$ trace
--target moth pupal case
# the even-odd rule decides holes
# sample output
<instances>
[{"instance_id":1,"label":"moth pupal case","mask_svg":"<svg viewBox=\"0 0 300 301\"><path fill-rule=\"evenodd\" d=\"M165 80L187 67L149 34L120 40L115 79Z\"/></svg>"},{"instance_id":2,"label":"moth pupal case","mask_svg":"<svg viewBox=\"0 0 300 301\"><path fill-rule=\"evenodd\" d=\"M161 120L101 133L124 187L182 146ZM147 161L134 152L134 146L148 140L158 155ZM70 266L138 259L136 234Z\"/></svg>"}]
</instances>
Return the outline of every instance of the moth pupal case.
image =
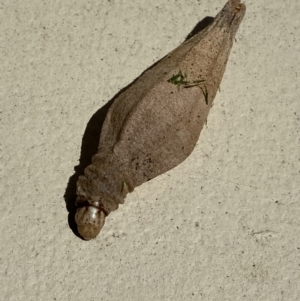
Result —
<instances>
[{"instance_id":1,"label":"moth pupal case","mask_svg":"<svg viewBox=\"0 0 300 301\"><path fill-rule=\"evenodd\" d=\"M79 232L84 239L88 240L94 238L103 226L105 217L124 203L127 194L144 183L174 168L184 161L191 153L196 145L221 82L236 33L247 8L238 0L228 0L224 7L217 15L212 23L183 43L165 57L148 69L122 92L116 96L107 113L104 121L99 120L101 131L97 155L93 156L91 164L85 168L84 175L80 176L77 182L77 195L76 204L77 208L76 221Z\"/></svg>"},{"instance_id":2,"label":"moth pupal case","mask_svg":"<svg viewBox=\"0 0 300 301\"><path fill-rule=\"evenodd\" d=\"M79 233L84 240L90 240L96 237L97 236L104 225L105 221L105 214L101 208L99 202L95 202L93 203L83 207L78 208L75 216L75 220L77 224L77 228Z\"/></svg>"}]
</instances>

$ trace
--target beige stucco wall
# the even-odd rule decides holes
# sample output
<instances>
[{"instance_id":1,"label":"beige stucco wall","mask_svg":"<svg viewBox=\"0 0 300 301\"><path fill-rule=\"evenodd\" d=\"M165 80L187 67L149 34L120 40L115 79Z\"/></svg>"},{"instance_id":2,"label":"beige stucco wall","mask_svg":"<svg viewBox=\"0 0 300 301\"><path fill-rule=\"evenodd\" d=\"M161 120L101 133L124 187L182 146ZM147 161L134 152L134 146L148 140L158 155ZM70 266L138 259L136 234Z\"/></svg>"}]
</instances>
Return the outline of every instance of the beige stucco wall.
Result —
<instances>
[{"instance_id":1,"label":"beige stucco wall","mask_svg":"<svg viewBox=\"0 0 300 301\"><path fill-rule=\"evenodd\" d=\"M198 22L207 16L214 16L226 1L193 0L127 1L73 1L1 1L0 6L0 48L1 135L0 300L156 300L238 300L251 301L300 300L300 142L299 138L300 122L300 32L300 1L246 1L247 13L238 33L220 90L196 149L184 163L173 170L137 188L126 200L125 204L107 218L105 227L98 238L90 242L81 241L69 227L64 195L69 181L79 160L83 135L91 117L118 92L152 64L180 44Z\"/></svg>"}]
</instances>

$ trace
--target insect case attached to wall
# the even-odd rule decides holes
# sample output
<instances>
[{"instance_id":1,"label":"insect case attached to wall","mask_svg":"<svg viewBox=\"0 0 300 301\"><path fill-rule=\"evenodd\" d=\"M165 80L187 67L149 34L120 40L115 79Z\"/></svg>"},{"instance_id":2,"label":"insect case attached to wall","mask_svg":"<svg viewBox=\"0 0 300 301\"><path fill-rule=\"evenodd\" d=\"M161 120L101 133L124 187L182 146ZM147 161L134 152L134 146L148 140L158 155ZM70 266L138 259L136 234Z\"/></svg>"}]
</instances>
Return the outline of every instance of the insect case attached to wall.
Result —
<instances>
[{"instance_id":1,"label":"insect case attached to wall","mask_svg":"<svg viewBox=\"0 0 300 301\"><path fill-rule=\"evenodd\" d=\"M209 26L189 39L144 73L126 90L118 96L110 108L105 119L101 132L98 153L93 157L92 162L85 170L84 175L80 177L77 183L77 212L75 218L80 235L87 241L97 236L104 224L106 216L124 202L126 195L136 187L177 166L189 156L196 144L219 87L234 40L235 35L246 11L245 5L238 0L230 0L224 7Z\"/></svg>"}]
</instances>

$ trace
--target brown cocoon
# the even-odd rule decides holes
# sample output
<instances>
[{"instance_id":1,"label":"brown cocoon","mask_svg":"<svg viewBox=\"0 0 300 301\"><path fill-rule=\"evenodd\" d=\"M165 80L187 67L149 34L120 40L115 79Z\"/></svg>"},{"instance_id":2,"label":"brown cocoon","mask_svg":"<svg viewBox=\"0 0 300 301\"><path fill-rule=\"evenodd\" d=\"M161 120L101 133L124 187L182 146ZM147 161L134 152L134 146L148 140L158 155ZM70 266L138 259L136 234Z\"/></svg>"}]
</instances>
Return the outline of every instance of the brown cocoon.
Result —
<instances>
[{"instance_id":1,"label":"brown cocoon","mask_svg":"<svg viewBox=\"0 0 300 301\"><path fill-rule=\"evenodd\" d=\"M102 128L98 152L92 159L92 164L85 169L84 175L80 177L77 183L77 198L76 202L78 209L75 219L78 224L80 233L84 239L94 238L99 232L104 223L104 216L117 209L119 204L123 204L127 193L132 192L134 188L175 167L187 158L195 147L219 87L234 40L235 35L245 13L245 5L238 0L230 0L224 7L209 26L185 42L144 73L125 91L116 99L108 112Z\"/></svg>"}]
</instances>

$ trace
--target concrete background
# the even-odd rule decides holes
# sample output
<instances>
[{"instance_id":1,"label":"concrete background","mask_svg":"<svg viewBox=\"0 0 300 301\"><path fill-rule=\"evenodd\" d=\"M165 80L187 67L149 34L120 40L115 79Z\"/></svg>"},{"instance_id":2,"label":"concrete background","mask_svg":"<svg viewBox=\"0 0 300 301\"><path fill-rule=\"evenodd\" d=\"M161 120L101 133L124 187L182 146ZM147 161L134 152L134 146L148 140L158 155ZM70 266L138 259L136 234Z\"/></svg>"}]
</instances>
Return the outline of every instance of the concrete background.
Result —
<instances>
[{"instance_id":1,"label":"concrete background","mask_svg":"<svg viewBox=\"0 0 300 301\"><path fill-rule=\"evenodd\" d=\"M69 225L65 199L72 197L72 176L81 156L82 139L91 117L118 92L152 64L180 44L198 22L207 16L215 16L227 1L192 0L70 1L1 1L0 2L1 60L0 86L1 96L1 145L0 300L258 300L300 300L300 119L299 85L300 51L300 1L246 1L247 13L236 38L221 88L195 151L185 162L173 170L137 188L126 200L125 204L107 218L106 225L96 240L84 242L75 235Z\"/></svg>"}]
</instances>

